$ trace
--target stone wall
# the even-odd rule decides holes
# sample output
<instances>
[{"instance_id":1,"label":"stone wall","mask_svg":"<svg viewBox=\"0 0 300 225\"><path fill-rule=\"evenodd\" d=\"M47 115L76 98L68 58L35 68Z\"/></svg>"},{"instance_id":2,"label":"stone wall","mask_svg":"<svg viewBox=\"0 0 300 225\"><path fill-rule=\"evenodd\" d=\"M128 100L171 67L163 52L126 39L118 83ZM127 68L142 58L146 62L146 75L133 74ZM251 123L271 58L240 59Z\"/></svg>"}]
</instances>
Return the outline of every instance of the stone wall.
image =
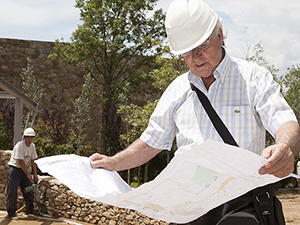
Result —
<instances>
[{"instance_id":1,"label":"stone wall","mask_svg":"<svg viewBox=\"0 0 300 225\"><path fill-rule=\"evenodd\" d=\"M7 164L9 160L11 155L11 151L0 151L0 209L4 209L5 207L6 191L5 193L6 185L6 174Z\"/></svg>"},{"instance_id":2,"label":"stone wall","mask_svg":"<svg viewBox=\"0 0 300 225\"><path fill-rule=\"evenodd\" d=\"M26 40L8 39L0 38L0 76L17 88L21 90L21 75L22 69L27 67L28 59L33 67L34 75L37 81L38 85L43 91L46 94L40 106L45 106L50 104L48 100L55 94L60 98L62 89L63 89L63 101L61 105L62 109L67 110L69 115L71 116L73 109L73 102L81 93L82 85L84 80L83 76L86 72L84 70L73 65L65 65L56 60L50 60L46 57L54 51L55 42L30 41ZM101 109L97 101L93 100L92 104L91 115L94 121L87 125L88 131L87 139L97 144L99 132L101 125L96 121L100 121L100 117Z\"/></svg>"},{"instance_id":3,"label":"stone wall","mask_svg":"<svg viewBox=\"0 0 300 225\"><path fill-rule=\"evenodd\" d=\"M44 213L48 214L49 216L57 218L58 217L87 222L92 224L111 225L127 225L132 224L137 225L141 224L168 225L168 222L154 220L136 211L128 209L124 209L100 203L82 198L74 193L67 187L54 178L48 177L39 177L38 187L39 187L41 205L40 209L45 210ZM11 151L0 151L0 209L5 210L6 186L6 172L7 164L10 158ZM17 209L20 209L24 204L23 198L19 190L18 197ZM35 201L36 210L39 209Z\"/></svg>"},{"instance_id":4,"label":"stone wall","mask_svg":"<svg viewBox=\"0 0 300 225\"><path fill-rule=\"evenodd\" d=\"M52 42L31 41L11 39L0 39L0 73L2 77L17 88L21 88L21 78L20 76L22 69L27 67L28 58L33 67L34 74L38 83L39 87L41 87L46 94L45 103L54 93L59 94L64 86L64 95L66 99L73 99L79 96L81 92L81 87L83 80L84 71L76 66L70 65L65 65L56 60L50 60L46 57L50 54L54 52L54 43ZM71 101L65 101L63 107L67 108L72 108Z\"/></svg>"},{"instance_id":5,"label":"stone wall","mask_svg":"<svg viewBox=\"0 0 300 225\"><path fill-rule=\"evenodd\" d=\"M54 52L55 42L50 42L36 41L12 39L0 38L0 76L20 90L21 88L21 75L22 69L27 67L28 59L33 67L34 74L37 81L38 85L46 95L41 104L43 106L51 104L47 101L56 93L59 97L63 87L64 92L63 97L64 101L61 105L62 109L68 110L70 117L73 111L73 101L80 95L84 79L85 71L81 68L71 65L65 65L59 62L59 60L50 60L47 58L49 54ZM102 111L98 101L94 98L91 103L91 110L90 115L92 120L86 127L86 138L93 143L99 144L99 132L101 128L101 115ZM152 98L156 99L160 96L151 97L149 96L145 98L143 95L135 94L132 99L134 103L142 105ZM100 90L99 89L96 85L96 90Z\"/></svg>"}]
</instances>

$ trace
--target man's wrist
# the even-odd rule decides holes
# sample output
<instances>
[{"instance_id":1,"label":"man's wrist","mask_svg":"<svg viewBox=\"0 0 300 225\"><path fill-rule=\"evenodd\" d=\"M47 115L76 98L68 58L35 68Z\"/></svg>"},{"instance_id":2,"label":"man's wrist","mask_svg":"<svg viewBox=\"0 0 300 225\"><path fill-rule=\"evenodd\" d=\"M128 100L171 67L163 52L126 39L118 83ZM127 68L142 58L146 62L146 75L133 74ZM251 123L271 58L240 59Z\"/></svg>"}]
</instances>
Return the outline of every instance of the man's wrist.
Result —
<instances>
[{"instance_id":1,"label":"man's wrist","mask_svg":"<svg viewBox=\"0 0 300 225\"><path fill-rule=\"evenodd\" d=\"M294 155L294 154L288 145L282 142L276 142L276 144L285 144L287 146L293 157L293 160L295 156Z\"/></svg>"}]
</instances>

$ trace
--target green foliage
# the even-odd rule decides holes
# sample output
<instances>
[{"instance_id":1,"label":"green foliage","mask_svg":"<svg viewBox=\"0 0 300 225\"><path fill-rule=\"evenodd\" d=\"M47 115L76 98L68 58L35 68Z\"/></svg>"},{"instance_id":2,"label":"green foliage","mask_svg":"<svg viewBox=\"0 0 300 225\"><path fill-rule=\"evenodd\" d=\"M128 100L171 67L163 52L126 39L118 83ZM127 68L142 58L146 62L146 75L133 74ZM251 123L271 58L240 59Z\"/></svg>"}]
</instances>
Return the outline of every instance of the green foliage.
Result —
<instances>
[{"instance_id":1,"label":"green foliage","mask_svg":"<svg viewBox=\"0 0 300 225\"><path fill-rule=\"evenodd\" d=\"M254 62L268 70L273 76L274 80L280 83L280 79L279 81L276 76L279 70L274 67L276 66L272 65L270 66L267 60L263 57L264 50L261 44L261 42L260 42L254 46L252 50L253 55L251 56L249 55L251 51L249 46L245 57L245 60ZM266 146L268 146L274 144L274 139L271 134L267 132L266 139Z\"/></svg>"},{"instance_id":2,"label":"green foliage","mask_svg":"<svg viewBox=\"0 0 300 225\"><path fill-rule=\"evenodd\" d=\"M62 89L60 97L55 94L49 99L50 105L42 109L42 113L37 123L34 128L37 135L34 141L36 146L39 157L43 157L48 156L62 154L77 154L86 156L90 156L93 152L93 146L89 143L84 140L81 133L79 131L75 131L75 129L71 129L71 124L67 117L68 112L61 107L63 100L63 91ZM85 96L86 92L86 88L90 86L88 82L90 80L87 75L87 80L84 84L83 90L84 88L83 94L79 98L79 100L74 102L75 106L81 102L85 103L84 107L89 105L84 101L78 101ZM80 116L84 117L85 109L81 110L77 109L73 115L73 119L78 122ZM79 126L83 124L77 124L77 128L79 129Z\"/></svg>"},{"instance_id":3,"label":"green foliage","mask_svg":"<svg viewBox=\"0 0 300 225\"><path fill-rule=\"evenodd\" d=\"M139 137L146 128L148 124L149 119L155 108L159 100L158 99L154 101L148 101L144 106L140 106L133 104L125 105L121 105L118 110L118 114L120 114L123 122L126 126L127 133L120 135L120 142L123 147L124 148L130 144ZM151 84L153 88L162 93L172 81L179 75L184 71L188 69L182 58L176 56L169 53L168 47L164 47L165 54L169 54L169 58L164 58L159 56L156 58L156 62L160 67L149 72L146 76L151 77ZM165 167L172 156L170 156L170 152L166 151L163 151L155 157L149 162L148 172L144 170L147 166L139 168L141 169L140 179L145 181L150 180L157 176ZM176 148L174 144L171 154L175 151ZM137 177L135 173L131 173L133 177Z\"/></svg>"},{"instance_id":4,"label":"green foliage","mask_svg":"<svg viewBox=\"0 0 300 225\"><path fill-rule=\"evenodd\" d=\"M61 95L59 98L55 93L49 100L50 105L42 108L42 112L40 116L43 121L48 125L48 128L43 132L47 132L42 134L44 136L49 136L50 139L57 145L64 143L67 138L69 134L69 131L70 123L67 118L67 114L68 112L61 107L63 100L63 91L62 89Z\"/></svg>"},{"instance_id":5,"label":"green foliage","mask_svg":"<svg viewBox=\"0 0 300 225\"><path fill-rule=\"evenodd\" d=\"M285 87L284 97L292 108L296 115L298 119L299 122L300 118L300 64L295 64L297 65L294 65L290 68L288 68L288 73L281 77L282 82Z\"/></svg>"},{"instance_id":6,"label":"green foliage","mask_svg":"<svg viewBox=\"0 0 300 225\"><path fill-rule=\"evenodd\" d=\"M13 100L7 100L1 108L0 111L2 124L1 129L0 140L1 148L4 149L13 149L14 124L14 107L15 105ZM25 94L32 99L38 102L41 101L44 95L43 90L40 89L36 81L34 74L33 67L30 63L29 59L28 58L28 63L26 68L23 68L21 74L20 74L22 81L22 88Z\"/></svg>"},{"instance_id":7,"label":"green foliage","mask_svg":"<svg viewBox=\"0 0 300 225\"><path fill-rule=\"evenodd\" d=\"M160 54L162 50L161 43L165 37L164 24L164 14L162 10L153 11L155 5L158 0L138 0L134 1L116 0L77 0L75 6L76 8L80 9L80 17L83 22L72 35L71 41L67 43L56 41L55 53L48 56L53 59L57 58L65 64L71 63L86 69L100 86L101 92L95 93L103 107L101 125L102 123L101 136L100 135L102 148L107 150L107 154L113 154L119 147L119 142L118 140L120 129L114 129L120 126L120 119L116 111L118 104L126 99L130 99L130 95L134 92L151 92L151 90L140 84L143 82L146 84L145 77L139 75L141 70L146 70L153 65L153 60L156 55ZM130 88L127 92L123 91ZM149 17L150 13L154 13Z\"/></svg>"},{"instance_id":8,"label":"green foliage","mask_svg":"<svg viewBox=\"0 0 300 225\"><path fill-rule=\"evenodd\" d=\"M94 147L89 143L82 140L81 138L79 143L78 139L80 138L77 133L72 131L66 134L64 134L65 140L60 142L56 142L52 139L50 134L54 133L55 127L49 126L43 119L39 119L36 124L34 128L36 132L36 137L34 141L37 149L37 153L40 158L54 155L63 154L77 154L80 145L80 155L89 157L93 152Z\"/></svg>"},{"instance_id":9,"label":"green foliage","mask_svg":"<svg viewBox=\"0 0 300 225\"><path fill-rule=\"evenodd\" d=\"M30 60L28 59L27 67L22 69L22 71L20 75L22 79L22 88L28 97L32 99L37 102L41 102L42 99L45 94L41 88L39 87L34 75L33 67L30 63Z\"/></svg>"},{"instance_id":10,"label":"green foliage","mask_svg":"<svg viewBox=\"0 0 300 225\"><path fill-rule=\"evenodd\" d=\"M279 188L294 188L298 186L298 184L296 178L291 177L287 177L289 178L286 178L280 181L279 186Z\"/></svg>"},{"instance_id":11,"label":"green foliage","mask_svg":"<svg viewBox=\"0 0 300 225\"><path fill-rule=\"evenodd\" d=\"M92 82L91 78L88 74L85 78L81 95L74 102L75 111L72 117L72 121L75 129L70 129L71 125L67 118L67 113L61 106L63 102L63 88L60 97L55 94L49 99L50 105L42 108L40 118L34 126L37 135L34 141L36 145L39 158L58 154L78 154L88 156L90 156L93 152L94 147L90 143L86 142L82 136L82 132L84 131L83 125L90 120L88 114L90 106L88 96L90 95ZM0 109L0 143L1 149L13 149L14 106L14 101L8 99ZM39 88L37 83L33 74L33 66L28 62L27 67L23 69L21 74L22 80L22 86L25 94L36 101L40 101L44 95L43 91Z\"/></svg>"},{"instance_id":12,"label":"green foliage","mask_svg":"<svg viewBox=\"0 0 300 225\"><path fill-rule=\"evenodd\" d=\"M182 58L171 53L169 49L169 46L165 46L164 49L164 57L159 55L156 59L156 64L160 66L158 69L155 69L150 72L149 73L149 77L153 80L152 84L153 88L157 88L159 92L163 92L174 79L181 74L185 72L189 69Z\"/></svg>"},{"instance_id":13,"label":"green foliage","mask_svg":"<svg viewBox=\"0 0 300 225\"><path fill-rule=\"evenodd\" d=\"M122 121L126 124L127 128L127 133L120 135L120 141L123 147L128 145L139 137L146 128L148 124L149 119L157 104L158 100L152 101L154 102L149 101L143 107L133 104L125 105L121 105L117 111L122 117ZM184 71L188 69L182 58L181 58L170 53L168 47L164 47L164 53L170 55L170 58L164 58L160 56L157 57L156 60L157 65L160 65L160 68L152 70L148 75L153 81L151 84L153 87L161 92L163 92L172 81L179 75Z\"/></svg>"},{"instance_id":14,"label":"green foliage","mask_svg":"<svg viewBox=\"0 0 300 225\"><path fill-rule=\"evenodd\" d=\"M123 148L127 146L139 137L141 134L146 128L150 117L156 106L158 102L158 100L153 101L155 102L149 102L144 106L138 106L134 104L126 105L121 105L118 110L117 112L122 115L122 120L126 125L127 123L127 132L124 134L120 135L120 141L121 141Z\"/></svg>"},{"instance_id":15,"label":"green foliage","mask_svg":"<svg viewBox=\"0 0 300 225\"><path fill-rule=\"evenodd\" d=\"M14 113L15 105L13 100L9 99L10 100L5 101L3 105L0 109L0 148L3 150L12 150L13 148L14 125Z\"/></svg>"},{"instance_id":16,"label":"green foliage","mask_svg":"<svg viewBox=\"0 0 300 225\"><path fill-rule=\"evenodd\" d=\"M45 95L45 94L38 84L35 78L34 73L33 67L30 63L30 61L31 60L27 59L28 63L26 68L22 68L22 71L20 75L22 80L22 88L24 92L26 95L37 103L40 104L40 103ZM28 118L31 118L32 115L33 117L33 113L29 107L24 107L29 111L27 119ZM28 124L29 120L25 123L27 124L23 127L28 126ZM26 119L25 117L22 119ZM31 124L31 125L32 126L34 124ZM31 122L33 123L34 121Z\"/></svg>"},{"instance_id":17,"label":"green foliage","mask_svg":"<svg viewBox=\"0 0 300 225\"><path fill-rule=\"evenodd\" d=\"M249 55L251 50L250 51L250 47L248 47L245 59L248 61L250 61L254 62L270 71L276 81L278 81L277 76L277 72L278 74L279 69L275 68L275 66L273 65L269 65L269 62L264 58L263 53L264 55L264 50L261 44L261 42L260 42L254 46L252 50L252 56Z\"/></svg>"},{"instance_id":18,"label":"green foliage","mask_svg":"<svg viewBox=\"0 0 300 225\"><path fill-rule=\"evenodd\" d=\"M84 139L83 135L86 129L85 127L90 120L91 122L91 117L89 116L90 110L90 98L92 91L93 81L89 73L88 75L84 77L85 79L82 89L81 95L73 102L74 108L74 112L72 116L71 122L72 126L72 131L73 133L77 133L77 138L75 142L77 149L76 154L80 153L82 149L81 143L82 143Z\"/></svg>"},{"instance_id":19,"label":"green foliage","mask_svg":"<svg viewBox=\"0 0 300 225\"><path fill-rule=\"evenodd\" d=\"M300 122L300 64L295 64L297 65L294 65L290 68L288 68L288 73L281 77L282 82L285 87L284 97L293 110L297 118L298 122ZM295 171L296 169L296 165L300 158L300 153L298 153L294 160L295 160Z\"/></svg>"},{"instance_id":20,"label":"green foliage","mask_svg":"<svg viewBox=\"0 0 300 225\"><path fill-rule=\"evenodd\" d=\"M282 76L278 80L276 76L279 70L273 65L269 66L268 62L263 56L264 51L262 45L261 47L261 42L255 45L253 49L254 55L250 57L247 53L246 60L255 62L269 70L273 76L275 81L282 85L284 89L283 93L284 97L293 110L299 122L300 118L300 105L299 107L300 99L300 71L300 64L294 65L288 69L289 72L283 76ZM288 178L280 181L280 187L284 188L287 187L296 187L297 183L294 178ZM275 143L274 139L268 132L267 134L266 142L267 146ZM294 160L295 171L296 169L296 165L299 159L299 152Z\"/></svg>"}]
</instances>

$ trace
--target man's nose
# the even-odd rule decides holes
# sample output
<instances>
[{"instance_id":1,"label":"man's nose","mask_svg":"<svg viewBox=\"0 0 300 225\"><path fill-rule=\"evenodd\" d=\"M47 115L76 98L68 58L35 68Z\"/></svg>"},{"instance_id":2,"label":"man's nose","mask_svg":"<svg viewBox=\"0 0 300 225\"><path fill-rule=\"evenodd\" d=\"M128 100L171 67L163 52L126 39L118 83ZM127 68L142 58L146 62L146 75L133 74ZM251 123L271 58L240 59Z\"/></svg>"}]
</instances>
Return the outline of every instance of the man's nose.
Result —
<instances>
[{"instance_id":1,"label":"man's nose","mask_svg":"<svg viewBox=\"0 0 300 225\"><path fill-rule=\"evenodd\" d=\"M201 59L203 55L202 56L202 51L200 51L195 48L195 49L192 50L192 55L193 59L197 59L195 60L200 59Z\"/></svg>"}]
</instances>

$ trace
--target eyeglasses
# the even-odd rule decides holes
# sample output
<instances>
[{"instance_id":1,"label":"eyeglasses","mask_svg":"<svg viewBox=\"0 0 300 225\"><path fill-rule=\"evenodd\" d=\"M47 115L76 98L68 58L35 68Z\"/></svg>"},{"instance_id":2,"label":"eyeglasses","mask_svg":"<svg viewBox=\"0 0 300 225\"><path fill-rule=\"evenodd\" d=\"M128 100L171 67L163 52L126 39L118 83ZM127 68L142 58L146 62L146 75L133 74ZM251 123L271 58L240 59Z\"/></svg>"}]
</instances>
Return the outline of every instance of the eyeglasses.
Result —
<instances>
[{"instance_id":1,"label":"eyeglasses","mask_svg":"<svg viewBox=\"0 0 300 225\"><path fill-rule=\"evenodd\" d=\"M210 44L210 42L209 44L212 34L208 39L198 46L191 50L185 53L182 53L181 56L187 56L191 55L193 50L196 49L198 51L203 51L207 49L208 47L209 49Z\"/></svg>"}]
</instances>

